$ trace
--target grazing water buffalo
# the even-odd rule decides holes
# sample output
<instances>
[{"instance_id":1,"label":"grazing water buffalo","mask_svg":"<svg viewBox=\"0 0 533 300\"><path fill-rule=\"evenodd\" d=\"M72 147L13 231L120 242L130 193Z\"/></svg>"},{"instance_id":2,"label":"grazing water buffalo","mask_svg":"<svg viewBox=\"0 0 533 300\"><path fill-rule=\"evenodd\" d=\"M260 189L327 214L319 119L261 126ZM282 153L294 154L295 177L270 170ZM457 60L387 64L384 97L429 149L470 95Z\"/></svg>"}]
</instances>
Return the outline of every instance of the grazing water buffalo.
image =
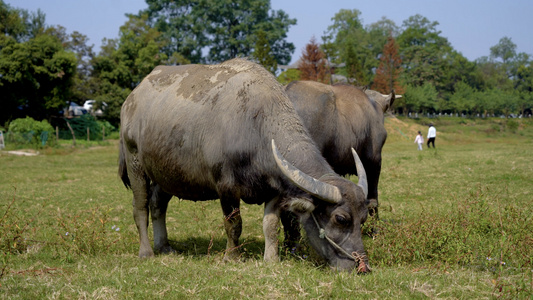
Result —
<instances>
[{"instance_id":1,"label":"grazing water buffalo","mask_svg":"<svg viewBox=\"0 0 533 300\"><path fill-rule=\"evenodd\" d=\"M387 136L384 126L384 113L393 103L395 99L394 93L386 95L370 90L363 91L351 85L343 84L332 86L312 81L295 81L286 86L286 91L296 110L322 154L333 168L335 172L341 175L352 174L356 175L357 171L352 162L351 148L355 149L362 161L368 178L368 203L371 214L377 214L378 198L378 185L381 168L381 152Z\"/></svg>"},{"instance_id":2,"label":"grazing water buffalo","mask_svg":"<svg viewBox=\"0 0 533 300\"><path fill-rule=\"evenodd\" d=\"M126 187L133 190L133 214L140 238L139 257L154 256L148 237L148 217L150 212L154 231L154 247L157 252L170 252L165 220L168 203L172 196L195 201L219 199L225 219L224 224L228 238L225 259L235 259L242 225L239 209L240 199L249 204L264 204L263 230L265 237L264 259L268 262L279 260L277 241L280 210L287 210L295 213L306 232L311 245L334 269L369 271L361 236L361 224L366 220L368 212L365 202L367 191L365 171L355 151L353 153L360 180L358 185L337 175L323 157L305 128L282 87L270 73L258 65L242 59L234 59L218 65L159 66L154 69L129 96L122 106L121 115L119 174Z\"/></svg>"}]
</instances>

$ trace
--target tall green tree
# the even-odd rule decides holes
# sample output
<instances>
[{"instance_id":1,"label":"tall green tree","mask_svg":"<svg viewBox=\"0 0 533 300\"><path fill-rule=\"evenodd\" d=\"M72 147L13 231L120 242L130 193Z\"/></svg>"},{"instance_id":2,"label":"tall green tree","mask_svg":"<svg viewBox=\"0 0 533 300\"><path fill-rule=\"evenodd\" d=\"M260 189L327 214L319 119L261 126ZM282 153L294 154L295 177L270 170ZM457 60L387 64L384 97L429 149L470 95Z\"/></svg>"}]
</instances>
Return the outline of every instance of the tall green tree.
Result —
<instances>
[{"instance_id":1,"label":"tall green tree","mask_svg":"<svg viewBox=\"0 0 533 300\"><path fill-rule=\"evenodd\" d=\"M178 57L180 56L193 63L198 63L202 62L203 50L208 44L208 38L206 30L208 21L205 13L203 13L203 0L177 0L173 1L163 0L145 0L149 7L139 13L148 15L148 24L162 34L162 38L168 42L161 48L168 57Z\"/></svg>"},{"instance_id":2,"label":"tall green tree","mask_svg":"<svg viewBox=\"0 0 533 300\"><path fill-rule=\"evenodd\" d=\"M511 82L508 77L506 72L501 63L495 61L486 56L477 59L476 61L477 67L479 71L484 82L484 90L492 88L490 87L495 87L506 90L511 88Z\"/></svg>"},{"instance_id":3,"label":"tall green tree","mask_svg":"<svg viewBox=\"0 0 533 300\"><path fill-rule=\"evenodd\" d=\"M17 41L20 41L21 37L27 34L28 29L23 18L21 11L13 8L7 4L2 0L0 0L0 31L1 33L0 38L10 37Z\"/></svg>"},{"instance_id":4,"label":"tall green tree","mask_svg":"<svg viewBox=\"0 0 533 300\"><path fill-rule=\"evenodd\" d=\"M369 42L368 46L374 59L370 61L369 67L373 70L377 69L381 63L381 57L384 48L388 41L390 37L394 38L399 52L399 47L396 41L397 38L400 33L400 29L395 23L395 22L383 16L380 20L365 27L368 35ZM374 78L370 77L370 85L373 85L373 81L375 80L375 75ZM398 55L400 54L398 51Z\"/></svg>"},{"instance_id":5,"label":"tall green tree","mask_svg":"<svg viewBox=\"0 0 533 300\"><path fill-rule=\"evenodd\" d=\"M21 44L12 39L4 39L0 46L0 89L2 108L0 118L4 120L27 115L39 120L49 118L53 115L57 115L60 110L64 108L70 99L74 75L76 71L76 58L74 54L64 50L60 41L52 36L42 34Z\"/></svg>"},{"instance_id":6,"label":"tall green tree","mask_svg":"<svg viewBox=\"0 0 533 300\"><path fill-rule=\"evenodd\" d=\"M484 85L484 82L479 71L478 67L475 62L471 62L460 53L454 50L450 50L443 59L443 74L440 80L440 93L447 97L455 91L455 85L459 82L463 82L475 89L483 89Z\"/></svg>"},{"instance_id":7,"label":"tall green tree","mask_svg":"<svg viewBox=\"0 0 533 300\"><path fill-rule=\"evenodd\" d=\"M357 79L359 85L367 85L373 76L372 70L378 65L377 54L375 56L373 49L374 45L370 43L368 34L364 27L360 18L361 12L356 9L350 10L346 9L342 9L332 18L333 24L329 26L322 38L323 42L322 48L324 51L328 60L333 63L340 65L344 63L345 67L338 73ZM379 51L381 51L383 45L381 45Z\"/></svg>"},{"instance_id":8,"label":"tall green tree","mask_svg":"<svg viewBox=\"0 0 533 300\"><path fill-rule=\"evenodd\" d=\"M371 42L375 46L372 48L377 48L382 47L387 43L388 37L392 37L396 39L400 33L400 29L393 20L383 17L378 21L373 23L366 27L366 31L369 33Z\"/></svg>"},{"instance_id":9,"label":"tall green tree","mask_svg":"<svg viewBox=\"0 0 533 300\"><path fill-rule=\"evenodd\" d=\"M24 9L14 8L7 4L2 0L0 0L0 32L2 32L4 36L8 36L14 39L18 42L25 42L43 32L45 28L45 15L41 10L37 10L37 12L30 12Z\"/></svg>"},{"instance_id":10,"label":"tall green tree","mask_svg":"<svg viewBox=\"0 0 533 300\"><path fill-rule=\"evenodd\" d=\"M255 44L254 51L252 54L252 58L256 60L260 64L274 75L277 69L277 64L275 59L271 52L271 48L265 32L261 30L257 32L256 37L257 39Z\"/></svg>"},{"instance_id":11,"label":"tall green tree","mask_svg":"<svg viewBox=\"0 0 533 300\"><path fill-rule=\"evenodd\" d=\"M14 9L0 0L0 25L3 32L0 36L0 96L0 104L2 108L0 112L0 122L20 117L29 116L39 120L47 119L56 114L65 107L71 96L73 81L76 71L76 58L74 54L65 50L61 41L55 36L46 33L45 16L41 11L34 13L19 9Z\"/></svg>"},{"instance_id":12,"label":"tall green tree","mask_svg":"<svg viewBox=\"0 0 533 300\"><path fill-rule=\"evenodd\" d=\"M365 73L363 68L360 62L354 45L352 44L346 44L344 63L345 64L344 71L340 73L347 76L349 82L357 86L368 86L368 80Z\"/></svg>"},{"instance_id":13,"label":"tall green tree","mask_svg":"<svg viewBox=\"0 0 533 300\"><path fill-rule=\"evenodd\" d=\"M346 9L342 9L332 18L333 24L328 27L322 38L323 40L323 48L328 60L335 62L341 62L345 55L344 56L345 45L357 42L357 37L360 37L364 35L364 30L362 22L360 19L361 12L356 9L350 10Z\"/></svg>"},{"instance_id":14,"label":"tall green tree","mask_svg":"<svg viewBox=\"0 0 533 300\"><path fill-rule=\"evenodd\" d=\"M142 80L147 75L151 72L154 67L167 62L167 57L162 50L164 42L160 37L160 33L155 29L149 26L147 22L147 15L128 15L128 20L120 29L119 38L116 40L105 40L100 53L92 61L92 76L94 81L93 86L99 87L95 92L95 99L98 105L104 102L107 104L106 111L104 118L114 124L118 124L120 115L120 109L122 104L129 94Z\"/></svg>"},{"instance_id":15,"label":"tall green tree","mask_svg":"<svg viewBox=\"0 0 533 300\"><path fill-rule=\"evenodd\" d=\"M531 64L531 56L525 53L516 53L516 45L507 37L503 37L496 45L490 48L490 56L481 58L476 61L479 67L481 73L484 79L487 83L487 88L496 87L507 91L511 91L517 88L523 90L527 84L527 80L523 80L527 77L527 66Z\"/></svg>"},{"instance_id":16,"label":"tall green tree","mask_svg":"<svg viewBox=\"0 0 533 300\"><path fill-rule=\"evenodd\" d=\"M253 52L256 41L255 35L260 30L264 31L271 47L272 53L278 63L287 64L290 60L294 45L285 41L288 28L296 23L296 19L291 19L282 10L270 11L270 0L180 0L176 1L160 0L147 0L149 7L146 11L149 23L162 33L164 39L169 42L164 48L165 53L170 57L176 52L193 63L210 63L219 62L239 56L250 56Z\"/></svg>"},{"instance_id":17,"label":"tall green tree","mask_svg":"<svg viewBox=\"0 0 533 300\"><path fill-rule=\"evenodd\" d=\"M490 56L491 62L495 64L495 68L504 75L507 79L512 79L516 72L515 64L514 63L517 56L516 51L517 46L512 41L510 37L504 37L499 40L498 44L490 48ZM510 89L510 83L505 87Z\"/></svg>"},{"instance_id":18,"label":"tall green tree","mask_svg":"<svg viewBox=\"0 0 533 300\"><path fill-rule=\"evenodd\" d=\"M294 25L296 21L291 19L282 11L274 12L269 15L270 5L270 0L207 0L202 4L208 19L208 25L207 32L210 38L209 45L209 53L207 57L207 62L219 62L240 56L247 56L251 54L255 43L254 36L259 30L270 33L266 38L274 44L276 40L283 40L290 25ZM282 63L287 63L290 59L291 52L287 53L284 46L281 47L277 46L272 48L275 58ZM292 44L284 42L283 44L289 48Z\"/></svg>"},{"instance_id":19,"label":"tall green tree","mask_svg":"<svg viewBox=\"0 0 533 300\"><path fill-rule=\"evenodd\" d=\"M447 62L444 58L452 49L447 39L440 36L441 32L437 30L438 22L431 22L426 18L417 14L404 21L402 26L403 30L397 40L399 44L401 51L403 66L406 72L403 74L407 75L406 81L416 86L421 86L425 83L429 82L438 90L442 88L440 79L444 74L443 70L446 68Z\"/></svg>"},{"instance_id":20,"label":"tall green tree","mask_svg":"<svg viewBox=\"0 0 533 300\"><path fill-rule=\"evenodd\" d=\"M95 55L93 49L94 45L89 45L89 40L87 36L79 32L75 31L70 34L67 33L65 28L59 25L52 27L48 27L45 32L50 35L57 37L61 42L65 50L74 53L77 59L77 67L71 94L72 94L71 100L81 105L84 101L92 98L97 88L91 84L94 82L91 79L92 67L91 62Z\"/></svg>"},{"instance_id":21,"label":"tall green tree","mask_svg":"<svg viewBox=\"0 0 533 300\"><path fill-rule=\"evenodd\" d=\"M504 37L499 40L498 44L490 48L491 58L496 59L501 59L502 63L505 64L509 63L516 55L516 51L517 45L512 42L511 38L507 37Z\"/></svg>"}]
</instances>

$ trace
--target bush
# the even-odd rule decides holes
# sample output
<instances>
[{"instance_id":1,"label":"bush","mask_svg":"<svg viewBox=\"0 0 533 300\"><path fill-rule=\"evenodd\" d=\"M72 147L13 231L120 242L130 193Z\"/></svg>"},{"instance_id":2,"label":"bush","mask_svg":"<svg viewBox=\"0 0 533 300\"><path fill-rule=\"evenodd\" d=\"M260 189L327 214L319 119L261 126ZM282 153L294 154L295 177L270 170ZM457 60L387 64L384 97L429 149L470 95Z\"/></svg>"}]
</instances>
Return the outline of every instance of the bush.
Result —
<instances>
[{"instance_id":1,"label":"bush","mask_svg":"<svg viewBox=\"0 0 533 300\"><path fill-rule=\"evenodd\" d=\"M508 119L506 125L506 126L511 132L515 133L517 130L519 126L519 124L516 120L510 119Z\"/></svg>"},{"instance_id":2,"label":"bush","mask_svg":"<svg viewBox=\"0 0 533 300\"><path fill-rule=\"evenodd\" d=\"M98 124L100 128L100 132L102 132L102 128L104 128L105 133L106 137L108 137L110 136L112 132L116 131L116 129L110 122L106 121L97 121Z\"/></svg>"},{"instance_id":3,"label":"bush","mask_svg":"<svg viewBox=\"0 0 533 300\"><path fill-rule=\"evenodd\" d=\"M10 123L8 129L9 133L7 136L8 141L13 142L17 144L33 144L37 146L43 146L46 144L51 145L56 140L52 139L48 139L49 135L54 131L51 125L45 120L41 121L37 121L30 117L20 118L15 120Z\"/></svg>"},{"instance_id":4,"label":"bush","mask_svg":"<svg viewBox=\"0 0 533 300\"><path fill-rule=\"evenodd\" d=\"M108 121L98 121L92 116L87 114L77 118L66 120L71 126L74 132L77 139L83 139L87 138L87 129L89 129L90 140L102 139L102 129L104 128L106 136L110 134L113 131L115 131L115 127L111 125Z\"/></svg>"}]
</instances>

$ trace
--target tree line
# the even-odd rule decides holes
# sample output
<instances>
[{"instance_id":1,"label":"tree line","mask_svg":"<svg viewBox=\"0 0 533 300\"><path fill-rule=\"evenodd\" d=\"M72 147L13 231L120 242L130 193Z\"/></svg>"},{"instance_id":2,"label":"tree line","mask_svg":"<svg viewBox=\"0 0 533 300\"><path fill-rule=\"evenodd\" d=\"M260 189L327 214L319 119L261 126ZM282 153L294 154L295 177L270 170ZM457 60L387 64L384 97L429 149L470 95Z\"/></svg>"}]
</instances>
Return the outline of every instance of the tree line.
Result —
<instances>
[{"instance_id":1,"label":"tree line","mask_svg":"<svg viewBox=\"0 0 533 300\"><path fill-rule=\"evenodd\" d=\"M509 37L502 37L497 44L490 48L490 55L470 61L454 48L438 29L438 22L433 22L418 14L410 17L399 26L392 21L384 17L379 21L366 26L362 23L360 11L342 9L332 19L333 24L329 26L322 37L322 44L318 45L314 39L310 41L301 57L300 72L290 70L280 78L288 81L300 78L329 82L335 81L328 78L318 78L319 66L325 67L324 61L339 67L334 72L345 76L350 83L375 89L383 93L388 93L392 90L404 96L394 103L395 112L406 113L410 112L489 115L502 114L508 116L512 113L519 115L530 115L533 104L533 61L530 54L516 52L517 47ZM313 73L315 77L305 75L310 66L318 70ZM322 71L325 77L332 75ZM316 49L321 50L321 55L316 53Z\"/></svg>"},{"instance_id":2,"label":"tree line","mask_svg":"<svg viewBox=\"0 0 533 300\"><path fill-rule=\"evenodd\" d=\"M154 67L161 64L174 65L193 63L208 64L221 62L236 57L250 57L275 74L278 66L290 63L295 47L287 38L287 31L298 21L289 17L284 11L271 9L270 0L180 0L176 1L146 0L149 8L127 15L128 19L119 29L118 39L104 39L100 52L96 53L84 34L76 31L69 33L63 26L48 26L42 11L31 12L11 6L0 0L0 92L1 96L0 124L25 116L53 121L70 102L82 103L88 99L96 99L96 108L106 103L106 114L101 118L118 125L121 105L128 95ZM418 15L410 17L399 26L387 18L366 26L362 23L360 11L342 9L332 19L332 23L325 31L320 45L316 44L326 61L339 66L334 72L351 79L353 84L371 87L387 94L392 89L405 95L395 103L396 111L525 114L531 111L533 99L533 63L530 54L516 52L516 46L509 37L504 37L490 51L490 55L471 62L455 50L437 28L438 24ZM290 70L279 75L280 81L301 79L300 71Z\"/></svg>"}]
</instances>

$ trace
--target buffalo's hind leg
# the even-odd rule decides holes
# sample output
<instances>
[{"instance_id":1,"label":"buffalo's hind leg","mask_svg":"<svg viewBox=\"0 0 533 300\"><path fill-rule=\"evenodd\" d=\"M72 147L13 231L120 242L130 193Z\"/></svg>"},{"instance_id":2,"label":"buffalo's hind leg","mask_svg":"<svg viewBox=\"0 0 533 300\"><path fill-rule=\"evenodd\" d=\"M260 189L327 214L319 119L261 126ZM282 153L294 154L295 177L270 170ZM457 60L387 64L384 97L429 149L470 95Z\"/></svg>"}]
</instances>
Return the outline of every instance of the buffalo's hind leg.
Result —
<instances>
[{"instance_id":1,"label":"buffalo's hind leg","mask_svg":"<svg viewBox=\"0 0 533 300\"><path fill-rule=\"evenodd\" d=\"M221 196L220 200L224 216L224 225L227 236L227 242L226 251L224 257L225 261L233 260L237 260L239 258L238 243L239 238L242 232L242 219L240 213L240 199L230 196Z\"/></svg>"},{"instance_id":2,"label":"buffalo's hind leg","mask_svg":"<svg viewBox=\"0 0 533 300\"><path fill-rule=\"evenodd\" d=\"M170 245L168 239L166 223L166 213L168 206L168 204L172 196L168 193L164 192L158 184L152 184L152 194L150 204L150 212L152 221L154 237L154 250L159 253L168 253L175 252L173 248Z\"/></svg>"},{"instance_id":3,"label":"buffalo's hind leg","mask_svg":"<svg viewBox=\"0 0 533 300\"><path fill-rule=\"evenodd\" d=\"M155 255L151 247L148 236L148 225L149 220L148 217L149 213L148 200L150 195L149 186L149 180L140 167L135 157L129 161L131 162L128 167L128 176L131 183L131 188L133 192L133 215L138 230L140 241L139 257L151 257Z\"/></svg>"}]
</instances>

